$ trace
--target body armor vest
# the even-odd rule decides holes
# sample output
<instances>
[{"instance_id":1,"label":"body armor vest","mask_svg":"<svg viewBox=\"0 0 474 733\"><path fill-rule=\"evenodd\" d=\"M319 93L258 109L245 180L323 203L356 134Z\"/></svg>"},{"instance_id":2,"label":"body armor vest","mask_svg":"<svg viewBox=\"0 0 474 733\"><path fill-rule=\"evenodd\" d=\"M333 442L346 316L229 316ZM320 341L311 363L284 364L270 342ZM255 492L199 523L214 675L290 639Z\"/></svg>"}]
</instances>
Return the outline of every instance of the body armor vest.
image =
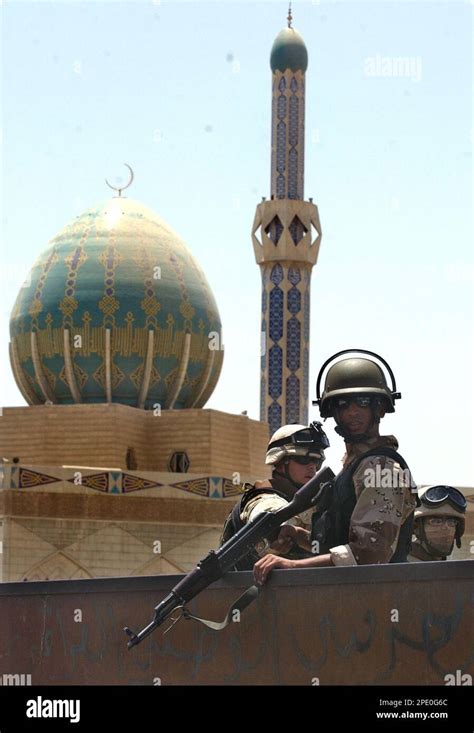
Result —
<instances>
[{"instance_id":1,"label":"body armor vest","mask_svg":"<svg viewBox=\"0 0 474 733\"><path fill-rule=\"evenodd\" d=\"M403 469L407 469L408 465L401 455L389 447L382 446L366 452L354 459L349 466L342 470L332 484L327 488L324 496L318 506L318 510L313 514L311 540L319 543L319 554L327 554L331 548L349 543L350 520L356 504L356 497L352 479L357 468L363 459L370 456L387 456L398 462ZM407 562L407 556L411 548L411 540L413 528L414 516L412 513L401 526L395 551L389 563Z\"/></svg>"}]
</instances>

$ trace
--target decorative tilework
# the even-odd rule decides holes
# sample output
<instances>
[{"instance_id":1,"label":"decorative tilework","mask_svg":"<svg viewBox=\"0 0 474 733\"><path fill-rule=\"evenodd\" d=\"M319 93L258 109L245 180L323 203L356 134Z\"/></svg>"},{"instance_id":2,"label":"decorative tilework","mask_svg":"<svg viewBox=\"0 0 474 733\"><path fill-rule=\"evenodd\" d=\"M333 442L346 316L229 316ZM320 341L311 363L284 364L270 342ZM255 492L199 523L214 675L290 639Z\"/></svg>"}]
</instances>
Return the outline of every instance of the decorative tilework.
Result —
<instances>
[{"instance_id":1,"label":"decorative tilework","mask_svg":"<svg viewBox=\"0 0 474 733\"><path fill-rule=\"evenodd\" d=\"M296 146L298 143L298 107L299 99L295 96L291 96L289 102L289 142L291 146Z\"/></svg>"},{"instance_id":2,"label":"decorative tilework","mask_svg":"<svg viewBox=\"0 0 474 733\"><path fill-rule=\"evenodd\" d=\"M29 488L35 488L57 482L59 478L28 469L20 467L18 469L18 480L16 487L20 489Z\"/></svg>"},{"instance_id":3,"label":"decorative tilework","mask_svg":"<svg viewBox=\"0 0 474 733\"><path fill-rule=\"evenodd\" d=\"M85 212L61 230L33 265L30 284L22 288L14 307L10 325L11 339L18 355L18 382L31 386L30 401L45 402L36 380L31 350L31 332L35 330L42 371L54 380L54 396L59 404L72 404L75 400L66 378L63 328L68 327L71 341L80 336L80 344L71 349L72 367L83 403L105 401L105 327L111 330L112 401L137 407L140 398L150 330L154 331L152 377L144 407L151 410L155 404L165 404L172 386L165 378L181 364L186 330L191 332L188 382L184 384L174 408L182 409L200 395L209 355L207 334L212 331L221 332L221 324L215 300L203 273L184 243L163 220L139 202L123 197L111 199ZM223 352L219 351L213 365L207 387L197 406L202 406L209 397L217 381L221 367ZM161 273L155 279L157 265Z\"/></svg>"},{"instance_id":4,"label":"decorative tilework","mask_svg":"<svg viewBox=\"0 0 474 733\"><path fill-rule=\"evenodd\" d=\"M288 183L288 199L298 199L297 184L297 176L298 154L296 148L291 148L289 154L288 158L289 162Z\"/></svg>"},{"instance_id":5,"label":"decorative tilework","mask_svg":"<svg viewBox=\"0 0 474 733\"><path fill-rule=\"evenodd\" d=\"M288 262L282 262L283 272L288 281L288 289L274 279L275 265L268 264L262 268L278 287L271 289L266 282L264 286L266 293L262 298L262 311L269 325L269 342L281 348L284 368L280 368L280 351L269 350L268 359L261 359L261 419L267 419L272 431L284 423L307 420L307 391L309 360L309 294L310 272L309 268L294 266L289 256ZM304 119L305 109L304 96L305 88L304 77L288 69L283 75L274 75L272 103L272 195L278 199L288 198L293 200L304 199ZM309 231L298 216L293 216L293 220L284 224L296 248ZM273 241L284 236L269 225L268 237ZM277 314L281 306L280 287L283 292L284 303L281 320Z\"/></svg>"},{"instance_id":6,"label":"decorative tilework","mask_svg":"<svg viewBox=\"0 0 474 733\"><path fill-rule=\"evenodd\" d=\"M277 154L276 158L277 162L277 170L280 174L285 171L286 163L286 125L284 122L280 121L277 126Z\"/></svg>"},{"instance_id":7,"label":"decorative tilework","mask_svg":"<svg viewBox=\"0 0 474 733\"><path fill-rule=\"evenodd\" d=\"M309 352L308 348L305 347L303 351L303 384L306 385L308 384L309 374Z\"/></svg>"},{"instance_id":8,"label":"decorative tilework","mask_svg":"<svg viewBox=\"0 0 474 733\"><path fill-rule=\"evenodd\" d=\"M122 476L122 493L129 493L134 491L158 487L164 485L159 483L142 477L124 473Z\"/></svg>"},{"instance_id":9,"label":"decorative tilework","mask_svg":"<svg viewBox=\"0 0 474 733\"><path fill-rule=\"evenodd\" d=\"M278 97L277 110L277 115L279 119L284 119L286 115L286 98L283 94Z\"/></svg>"},{"instance_id":10,"label":"decorative tilework","mask_svg":"<svg viewBox=\"0 0 474 733\"><path fill-rule=\"evenodd\" d=\"M277 178L277 198L284 198L285 196L285 180L283 175L279 174Z\"/></svg>"},{"instance_id":11,"label":"decorative tilework","mask_svg":"<svg viewBox=\"0 0 474 733\"><path fill-rule=\"evenodd\" d=\"M223 479L222 484L222 489L223 497L226 498L230 497L239 496L243 493L242 486L239 484L234 484L231 480L227 479Z\"/></svg>"},{"instance_id":12,"label":"decorative tilework","mask_svg":"<svg viewBox=\"0 0 474 733\"><path fill-rule=\"evenodd\" d=\"M281 426L282 412L281 406L277 402L273 402L268 409L268 421L270 430L270 434L272 434Z\"/></svg>"},{"instance_id":13,"label":"decorative tilework","mask_svg":"<svg viewBox=\"0 0 474 733\"><path fill-rule=\"evenodd\" d=\"M282 394L282 367L283 353L281 347L274 345L269 349L269 374L268 393L273 399L277 399Z\"/></svg>"},{"instance_id":14,"label":"decorative tilework","mask_svg":"<svg viewBox=\"0 0 474 733\"><path fill-rule=\"evenodd\" d=\"M209 482L208 478L204 478L193 479L188 481L184 481L176 483L170 484L172 487L205 497L209 496Z\"/></svg>"},{"instance_id":15,"label":"decorative tilework","mask_svg":"<svg viewBox=\"0 0 474 733\"><path fill-rule=\"evenodd\" d=\"M270 338L277 343L283 336L283 300L284 296L283 292L279 287L275 287L270 292L270 297L269 332Z\"/></svg>"},{"instance_id":16,"label":"decorative tilework","mask_svg":"<svg viewBox=\"0 0 474 733\"><path fill-rule=\"evenodd\" d=\"M295 375L291 375L286 380L286 420L288 423L297 422L300 418L300 385L299 380Z\"/></svg>"},{"instance_id":17,"label":"decorative tilework","mask_svg":"<svg viewBox=\"0 0 474 733\"><path fill-rule=\"evenodd\" d=\"M301 307L301 293L296 287L292 287L288 292L287 297L287 307L290 313L296 314L300 311Z\"/></svg>"},{"instance_id":18,"label":"decorative tilework","mask_svg":"<svg viewBox=\"0 0 474 733\"><path fill-rule=\"evenodd\" d=\"M284 275L282 266L278 263L272 267L270 278L271 282L275 284L275 285L279 285L283 280L284 279Z\"/></svg>"},{"instance_id":19,"label":"decorative tilework","mask_svg":"<svg viewBox=\"0 0 474 733\"><path fill-rule=\"evenodd\" d=\"M65 482L78 487L84 487L103 493L114 494L123 494L168 486L176 489L212 498L222 498L222 479L218 477L200 477L168 484L157 482L153 477L153 473L147 472L143 475L130 474L119 470L111 471L104 471L88 474L79 469L73 469L65 475L55 476L19 466L12 465L7 468L7 479L3 488L16 489L25 491ZM227 486L233 482L225 479ZM2 468L2 477L6 469Z\"/></svg>"},{"instance_id":20,"label":"decorative tilework","mask_svg":"<svg viewBox=\"0 0 474 733\"><path fill-rule=\"evenodd\" d=\"M289 267L288 270L288 281L293 285L297 285L301 280L301 273L299 268L297 267Z\"/></svg>"},{"instance_id":21,"label":"decorative tilework","mask_svg":"<svg viewBox=\"0 0 474 733\"><path fill-rule=\"evenodd\" d=\"M301 328L299 320L294 315L287 321L287 368L294 372L300 368L300 351L301 347L300 328Z\"/></svg>"},{"instance_id":22,"label":"decorative tilework","mask_svg":"<svg viewBox=\"0 0 474 733\"><path fill-rule=\"evenodd\" d=\"M303 337L305 342L309 344L310 332L310 296L309 291L307 288L304 293L303 302L303 311L304 315L303 320Z\"/></svg>"}]
</instances>

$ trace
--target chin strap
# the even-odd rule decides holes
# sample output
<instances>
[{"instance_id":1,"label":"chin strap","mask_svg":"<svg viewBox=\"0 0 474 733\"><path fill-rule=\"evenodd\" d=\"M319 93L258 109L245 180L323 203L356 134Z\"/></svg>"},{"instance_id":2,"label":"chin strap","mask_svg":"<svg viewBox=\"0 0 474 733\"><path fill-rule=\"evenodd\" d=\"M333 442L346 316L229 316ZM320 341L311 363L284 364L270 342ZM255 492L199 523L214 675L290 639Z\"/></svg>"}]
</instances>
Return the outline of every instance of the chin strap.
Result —
<instances>
[{"instance_id":1,"label":"chin strap","mask_svg":"<svg viewBox=\"0 0 474 733\"><path fill-rule=\"evenodd\" d=\"M296 482L290 477L288 460L286 458L283 463L284 467L284 472L279 471L275 469L274 473L278 475L282 476L287 480L297 489L301 488L303 485L302 483Z\"/></svg>"}]
</instances>

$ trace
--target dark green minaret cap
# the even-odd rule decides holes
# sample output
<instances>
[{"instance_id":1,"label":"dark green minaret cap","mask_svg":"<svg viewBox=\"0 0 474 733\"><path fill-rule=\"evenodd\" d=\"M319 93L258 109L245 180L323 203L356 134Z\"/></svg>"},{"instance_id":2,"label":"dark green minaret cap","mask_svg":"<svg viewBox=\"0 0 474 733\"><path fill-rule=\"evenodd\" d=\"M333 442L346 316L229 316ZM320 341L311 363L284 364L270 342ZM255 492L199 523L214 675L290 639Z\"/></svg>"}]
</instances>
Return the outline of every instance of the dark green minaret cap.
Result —
<instances>
[{"instance_id":1,"label":"dark green minaret cap","mask_svg":"<svg viewBox=\"0 0 474 733\"><path fill-rule=\"evenodd\" d=\"M273 44L270 57L270 64L273 73L277 70L283 72L287 69L294 71L301 70L304 74L308 65L308 53L303 38L291 25L292 18L290 5L288 20L288 27L282 30L276 38Z\"/></svg>"}]
</instances>

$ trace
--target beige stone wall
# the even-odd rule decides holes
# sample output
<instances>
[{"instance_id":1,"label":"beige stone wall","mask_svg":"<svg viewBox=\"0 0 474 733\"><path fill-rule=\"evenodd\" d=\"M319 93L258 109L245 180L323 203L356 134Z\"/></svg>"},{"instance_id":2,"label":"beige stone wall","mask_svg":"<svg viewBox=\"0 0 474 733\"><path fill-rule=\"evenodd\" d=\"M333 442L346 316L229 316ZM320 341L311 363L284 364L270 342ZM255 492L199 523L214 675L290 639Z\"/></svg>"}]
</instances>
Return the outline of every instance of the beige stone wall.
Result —
<instances>
[{"instance_id":1,"label":"beige stone wall","mask_svg":"<svg viewBox=\"0 0 474 733\"><path fill-rule=\"evenodd\" d=\"M79 578L166 574L177 574L190 571L210 550L218 547L221 527L135 522L114 522L86 520L72 520L22 517L9 520L9 534L7 550L4 555L3 581L75 579Z\"/></svg>"},{"instance_id":2,"label":"beige stone wall","mask_svg":"<svg viewBox=\"0 0 474 733\"><path fill-rule=\"evenodd\" d=\"M223 523L239 494L237 483L252 482L271 474L264 461L268 438L268 425L241 415L231 415L215 410L190 409L181 411L165 410L158 414L118 404L77 405L50 405L4 408L0 421L0 457L9 461L0 465L0 519L3 523L3 552L0 556L0 580L51 579L186 572L219 543ZM188 473L170 473L168 464L171 454L180 451L187 453L190 464ZM138 469L126 469L127 448L134 448ZM19 457L19 464L12 463L13 457Z\"/></svg>"},{"instance_id":3,"label":"beige stone wall","mask_svg":"<svg viewBox=\"0 0 474 733\"><path fill-rule=\"evenodd\" d=\"M263 466L268 437L268 425L241 415L232 415L214 410L193 409L176 411L163 409L161 415L118 404L76 405L45 405L5 408L0 419L0 457L12 458L18 456L22 464L50 466L73 465L126 468L126 451L134 447L139 469L147 471L167 471L170 457L174 451L186 451L190 461L190 472L229 477L236 471L257 477L268 476L270 472Z\"/></svg>"},{"instance_id":4,"label":"beige stone wall","mask_svg":"<svg viewBox=\"0 0 474 733\"><path fill-rule=\"evenodd\" d=\"M0 558L0 579L10 581L140 575L187 572L212 549L218 548L224 521L242 490L228 479L191 474L148 472L127 472L76 467L30 466L0 464L0 538L3 542Z\"/></svg>"}]
</instances>

